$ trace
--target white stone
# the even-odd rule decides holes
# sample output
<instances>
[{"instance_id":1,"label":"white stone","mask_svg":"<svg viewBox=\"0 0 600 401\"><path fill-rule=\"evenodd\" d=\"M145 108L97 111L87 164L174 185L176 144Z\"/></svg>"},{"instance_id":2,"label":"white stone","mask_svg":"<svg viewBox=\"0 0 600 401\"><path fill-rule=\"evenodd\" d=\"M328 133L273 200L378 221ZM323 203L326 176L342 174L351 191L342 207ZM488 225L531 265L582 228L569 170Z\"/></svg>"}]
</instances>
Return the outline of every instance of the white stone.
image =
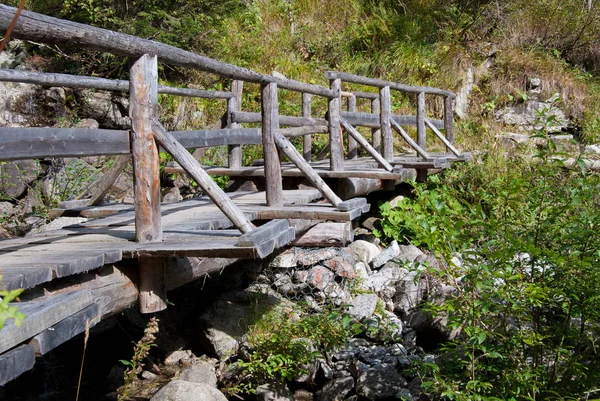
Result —
<instances>
[{"instance_id":1,"label":"white stone","mask_svg":"<svg viewBox=\"0 0 600 401\"><path fill-rule=\"evenodd\" d=\"M369 264L375 257L381 253L380 248L373 244L369 242L362 240L357 240L350 244L349 248L353 251L356 261L360 261Z\"/></svg>"},{"instance_id":2,"label":"white stone","mask_svg":"<svg viewBox=\"0 0 600 401\"><path fill-rule=\"evenodd\" d=\"M175 380L170 382L158 391L151 399L151 401L227 401L227 398L217 389L206 384L200 383L195 383L179 380Z\"/></svg>"}]
</instances>

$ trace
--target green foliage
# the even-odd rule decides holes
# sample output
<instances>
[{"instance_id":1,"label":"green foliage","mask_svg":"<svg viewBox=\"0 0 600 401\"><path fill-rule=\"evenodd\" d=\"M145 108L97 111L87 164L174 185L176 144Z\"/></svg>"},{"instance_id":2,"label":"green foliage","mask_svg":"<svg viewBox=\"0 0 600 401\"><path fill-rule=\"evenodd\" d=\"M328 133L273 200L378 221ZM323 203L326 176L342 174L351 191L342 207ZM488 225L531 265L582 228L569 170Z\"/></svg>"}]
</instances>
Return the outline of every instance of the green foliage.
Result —
<instances>
[{"instance_id":1,"label":"green foliage","mask_svg":"<svg viewBox=\"0 0 600 401\"><path fill-rule=\"evenodd\" d=\"M442 346L443 356L439 364L425 366L424 378L427 391L449 400L496 400L575 399L596 388L600 375L600 358L596 338L600 323L600 298L597 294L600 283L600 237L596 234L600 219L600 176L580 168L569 170L564 167L551 140L537 150L534 160L489 153L478 162L456 168L444 177L443 183L416 184L416 199L406 201L397 209L384 208L383 234L423 244L448 261L438 270L429 273L456 287L455 295L440 302L430 302L429 311L434 315L447 317L450 328L460 333L456 339ZM539 139L547 139L545 128L552 125L553 117L542 110L540 117L541 127L534 135Z\"/></svg>"},{"instance_id":2,"label":"green foliage","mask_svg":"<svg viewBox=\"0 0 600 401\"><path fill-rule=\"evenodd\" d=\"M10 306L9 303L17 299L22 292L22 288L17 290L8 291L4 290L0 290L0 329L1 331L7 321L11 319L14 320L16 326L20 326L21 322L26 316L17 310L19 309L15 306ZM0 281L2 277L0 274Z\"/></svg>"}]
</instances>

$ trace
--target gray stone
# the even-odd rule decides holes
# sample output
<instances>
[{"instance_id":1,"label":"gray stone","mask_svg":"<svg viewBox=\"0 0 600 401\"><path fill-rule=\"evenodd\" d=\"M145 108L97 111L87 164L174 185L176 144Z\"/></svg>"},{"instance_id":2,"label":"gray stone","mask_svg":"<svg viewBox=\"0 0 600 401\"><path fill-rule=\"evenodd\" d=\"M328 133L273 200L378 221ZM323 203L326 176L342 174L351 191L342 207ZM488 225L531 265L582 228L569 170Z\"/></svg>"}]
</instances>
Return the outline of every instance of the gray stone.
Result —
<instances>
[{"instance_id":1,"label":"gray stone","mask_svg":"<svg viewBox=\"0 0 600 401\"><path fill-rule=\"evenodd\" d=\"M568 120L564 112L557 107L552 100L547 102L543 102L536 100L530 100L512 107L507 107L495 113L496 121L508 125L513 125L518 126L526 130L530 130L542 128L546 129L550 132L559 132L568 128ZM540 113L548 116L554 116L554 126L550 127L543 127L540 121Z\"/></svg>"},{"instance_id":2,"label":"gray stone","mask_svg":"<svg viewBox=\"0 0 600 401\"><path fill-rule=\"evenodd\" d=\"M413 397L411 392L407 389L402 389L397 393L395 398L404 401L413 401Z\"/></svg>"},{"instance_id":3,"label":"gray stone","mask_svg":"<svg viewBox=\"0 0 600 401\"><path fill-rule=\"evenodd\" d=\"M353 298L351 302L351 306L348 311L349 314L355 317L360 320L366 318L368 318L372 316L379 300L379 297L375 294L360 294Z\"/></svg>"},{"instance_id":4,"label":"gray stone","mask_svg":"<svg viewBox=\"0 0 600 401\"><path fill-rule=\"evenodd\" d=\"M171 187L163 194L162 201L164 203L172 203L181 201L183 198L179 190L179 188L175 187Z\"/></svg>"},{"instance_id":5,"label":"gray stone","mask_svg":"<svg viewBox=\"0 0 600 401\"><path fill-rule=\"evenodd\" d=\"M353 251L356 261L360 261L364 263L369 264L381 251L377 246L373 244L366 241L361 240L357 240L350 244L349 248Z\"/></svg>"},{"instance_id":6,"label":"gray stone","mask_svg":"<svg viewBox=\"0 0 600 401\"><path fill-rule=\"evenodd\" d=\"M381 219L376 217L371 216L366 219L361 223L362 227L363 227L371 231L372 231L378 227L380 223Z\"/></svg>"},{"instance_id":7,"label":"gray stone","mask_svg":"<svg viewBox=\"0 0 600 401\"><path fill-rule=\"evenodd\" d=\"M377 293L382 292L386 287L393 286L401 277L405 276L409 272L405 269L400 269L397 265L393 264L387 264L377 272L371 275L366 279L364 283L364 287L369 290L373 291Z\"/></svg>"},{"instance_id":8,"label":"gray stone","mask_svg":"<svg viewBox=\"0 0 600 401\"><path fill-rule=\"evenodd\" d=\"M217 389L209 385L201 383L195 383L179 380L175 380L170 382L160 389L151 399L153 401L227 401L227 398Z\"/></svg>"},{"instance_id":9,"label":"gray stone","mask_svg":"<svg viewBox=\"0 0 600 401\"><path fill-rule=\"evenodd\" d=\"M379 364L371 367L362 373L359 377L356 384L356 390L358 395L374 401L392 398L402 389L406 387L407 381L401 376L397 372L393 366L383 364Z\"/></svg>"},{"instance_id":10,"label":"gray stone","mask_svg":"<svg viewBox=\"0 0 600 401\"><path fill-rule=\"evenodd\" d=\"M256 388L256 401L294 401L294 395L284 383L270 383L261 385Z\"/></svg>"},{"instance_id":11,"label":"gray stone","mask_svg":"<svg viewBox=\"0 0 600 401\"><path fill-rule=\"evenodd\" d=\"M427 257L420 249L410 243L409 245L399 245L399 252L397 258L399 261L406 262L413 262L420 257Z\"/></svg>"},{"instance_id":12,"label":"gray stone","mask_svg":"<svg viewBox=\"0 0 600 401\"><path fill-rule=\"evenodd\" d=\"M330 283L334 281L335 274L324 266L315 266L309 270L309 274L307 280L309 285L320 290L324 290Z\"/></svg>"},{"instance_id":13,"label":"gray stone","mask_svg":"<svg viewBox=\"0 0 600 401\"><path fill-rule=\"evenodd\" d=\"M333 379L333 377L334 373L332 368L328 365L326 361L322 360L320 362L320 370L324 378L329 380Z\"/></svg>"},{"instance_id":14,"label":"gray stone","mask_svg":"<svg viewBox=\"0 0 600 401\"><path fill-rule=\"evenodd\" d=\"M421 273L414 271L407 272L395 283L396 291L393 298L394 306L394 311L398 312L404 315L408 314L411 310L415 308L420 304L424 297L426 292L426 285L417 278Z\"/></svg>"},{"instance_id":15,"label":"gray stone","mask_svg":"<svg viewBox=\"0 0 600 401\"><path fill-rule=\"evenodd\" d=\"M372 265L374 269L381 267L389 261L397 257L400 253L400 249L398 244L396 240L395 240L390 243L391 244L372 260Z\"/></svg>"},{"instance_id":16,"label":"gray stone","mask_svg":"<svg viewBox=\"0 0 600 401\"><path fill-rule=\"evenodd\" d=\"M0 202L0 217L6 217L11 215L13 211L14 207L14 205L10 202Z\"/></svg>"},{"instance_id":17,"label":"gray stone","mask_svg":"<svg viewBox=\"0 0 600 401\"><path fill-rule=\"evenodd\" d=\"M156 379L157 377L158 379L158 375L149 371L145 370L143 372L142 370L141 376L143 379L151 381Z\"/></svg>"},{"instance_id":18,"label":"gray stone","mask_svg":"<svg viewBox=\"0 0 600 401\"><path fill-rule=\"evenodd\" d=\"M338 252L334 248L316 249L318 250L310 249L306 249L296 248L297 265L311 266L316 264L324 260L326 260L336 256Z\"/></svg>"},{"instance_id":19,"label":"gray stone","mask_svg":"<svg viewBox=\"0 0 600 401\"><path fill-rule=\"evenodd\" d=\"M79 114L85 118L91 118L98 121L104 128L126 128L130 126L130 118L128 117L127 108L122 106L128 101L119 98L111 93L104 91L84 89L76 92L82 105Z\"/></svg>"},{"instance_id":20,"label":"gray stone","mask_svg":"<svg viewBox=\"0 0 600 401\"><path fill-rule=\"evenodd\" d=\"M178 379L185 381L199 383L203 383L216 388L217 386L217 382L216 371L214 362L199 360L201 361L194 362L192 366L184 370L180 375Z\"/></svg>"},{"instance_id":21,"label":"gray stone","mask_svg":"<svg viewBox=\"0 0 600 401\"><path fill-rule=\"evenodd\" d=\"M392 208L397 207L400 203L404 202L405 197L401 195L397 196L388 202Z\"/></svg>"},{"instance_id":22,"label":"gray stone","mask_svg":"<svg viewBox=\"0 0 600 401\"><path fill-rule=\"evenodd\" d=\"M95 119L89 118L86 118L82 119L74 125L74 128L80 128L95 129L99 129L99 123Z\"/></svg>"},{"instance_id":23,"label":"gray stone","mask_svg":"<svg viewBox=\"0 0 600 401\"><path fill-rule=\"evenodd\" d=\"M278 268L292 268L296 267L297 263L297 258L295 252L291 249L276 256L269 265L272 269L273 267Z\"/></svg>"},{"instance_id":24,"label":"gray stone","mask_svg":"<svg viewBox=\"0 0 600 401\"><path fill-rule=\"evenodd\" d=\"M190 350L176 350L171 353L165 357L164 364L168 366L176 365L180 363L181 362L189 361L193 356Z\"/></svg>"},{"instance_id":25,"label":"gray stone","mask_svg":"<svg viewBox=\"0 0 600 401\"><path fill-rule=\"evenodd\" d=\"M367 264L359 261L355 263L354 268L355 276L362 279L366 279L371 273L371 270Z\"/></svg>"},{"instance_id":26,"label":"gray stone","mask_svg":"<svg viewBox=\"0 0 600 401\"><path fill-rule=\"evenodd\" d=\"M589 145L585 147L585 153L587 153L600 154L600 145L595 144L593 145Z\"/></svg>"},{"instance_id":27,"label":"gray stone","mask_svg":"<svg viewBox=\"0 0 600 401\"><path fill-rule=\"evenodd\" d=\"M34 160L18 160L0 164L0 195L10 198L17 199L23 195L31 183L37 178L40 171L40 165Z\"/></svg>"},{"instance_id":28,"label":"gray stone","mask_svg":"<svg viewBox=\"0 0 600 401\"><path fill-rule=\"evenodd\" d=\"M353 390L354 386L354 379L350 376L335 379L326 383L316 394L317 401L331 401L344 400L347 394Z\"/></svg>"}]
</instances>

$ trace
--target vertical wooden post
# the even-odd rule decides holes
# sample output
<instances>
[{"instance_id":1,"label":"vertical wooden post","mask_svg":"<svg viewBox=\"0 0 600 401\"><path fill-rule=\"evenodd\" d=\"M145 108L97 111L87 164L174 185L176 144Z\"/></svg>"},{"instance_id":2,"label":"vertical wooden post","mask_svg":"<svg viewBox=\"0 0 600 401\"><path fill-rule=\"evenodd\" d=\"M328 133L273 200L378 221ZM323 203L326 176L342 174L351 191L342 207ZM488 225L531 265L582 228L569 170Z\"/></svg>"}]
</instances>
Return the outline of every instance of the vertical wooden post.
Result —
<instances>
[{"instance_id":1,"label":"vertical wooden post","mask_svg":"<svg viewBox=\"0 0 600 401\"><path fill-rule=\"evenodd\" d=\"M426 93L422 92L417 95L417 144L424 150L426 150L426 129L424 119L426 118L425 105L425 94Z\"/></svg>"},{"instance_id":2,"label":"vertical wooden post","mask_svg":"<svg viewBox=\"0 0 600 401\"><path fill-rule=\"evenodd\" d=\"M377 152L381 154L381 128L371 128L372 140L372 146ZM371 113L380 115L380 99L376 98L371 101Z\"/></svg>"},{"instance_id":3,"label":"vertical wooden post","mask_svg":"<svg viewBox=\"0 0 600 401\"><path fill-rule=\"evenodd\" d=\"M388 161L393 161L393 140L390 120L392 116L391 109L391 105L390 90L389 85L380 89L380 112L381 132L383 144L383 157Z\"/></svg>"},{"instance_id":4,"label":"vertical wooden post","mask_svg":"<svg viewBox=\"0 0 600 401\"><path fill-rule=\"evenodd\" d=\"M231 84L231 90L234 94L233 98L228 99L227 106L227 128L239 128L240 124L232 121L232 112L240 111L241 107L243 85L243 81L233 80ZM236 169L242 167L242 145L228 145L228 167Z\"/></svg>"},{"instance_id":5,"label":"vertical wooden post","mask_svg":"<svg viewBox=\"0 0 600 401\"><path fill-rule=\"evenodd\" d=\"M144 55L134 63L130 70L130 114L132 123L131 140L134 174L135 238L137 242L145 243L162 241L162 235L160 205L159 154L152 130L152 120L156 117L158 100L157 85L158 85L157 62L156 56ZM157 312L166 308L166 292L164 288L164 269L163 260L150 258L139 258L140 286L140 312L145 313Z\"/></svg>"},{"instance_id":6,"label":"vertical wooden post","mask_svg":"<svg viewBox=\"0 0 600 401\"><path fill-rule=\"evenodd\" d=\"M450 96L446 96L444 100L444 125L446 137L448 141L452 144L454 144L454 138L453 115L453 100ZM449 148L447 148L447 152L451 152Z\"/></svg>"},{"instance_id":7,"label":"vertical wooden post","mask_svg":"<svg viewBox=\"0 0 600 401\"><path fill-rule=\"evenodd\" d=\"M266 189L266 198L268 206L283 206L283 201L281 167L278 150L274 141L274 135L279 129L278 102L277 83L265 83L261 85L262 95L262 135Z\"/></svg>"},{"instance_id":8,"label":"vertical wooden post","mask_svg":"<svg viewBox=\"0 0 600 401\"><path fill-rule=\"evenodd\" d=\"M355 139L350 135L348 135L348 159L356 159L357 157L357 143ZM357 108L357 100L355 96L350 96L352 97L348 97L348 111L351 112L356 112Z\"/></svg>"},{"instance_id":9,"label":"vertical wooden post","mask_svg":"<svg viewBox=\"0 0 600 401\"><path fill-rule=\"evenodd\" d=\"M158 148L152 132L152 119L156 115L158 101L157 84L157 58L148 55L144 55L134 63L130 70L130 115L132 123L131 142L133 159L134 177L135 241L144 243L162 241L160 205L159 159Z\"/></svg>"},{"instance_id":10,"label":"vertical wooden post","mask_svg":"<svg viewBox=\"0 0 600 401\"><path fill-rule=\"evenodd\" d=\"M303 136L303 154L304 160L310 163L312 158L312 145L311 134ZM302 93L302 117L311 117L311 103L312 95L307 93Z\"/></svg>"},{"instance_id":11,"label":"vertical wooden post","mask_svg":"<svg viewBox=\"0 0 600 401\"><path fill-rule=\"evenodd\" d=\"M341 139L342 137L340 121L341 111L341 79L335 79L330 82L330 88L338 94L335 98L329 99L328 109L329 125L330 162L330 171L344 171L343 160L342 142Z\"/></svg>"}]
</instances>

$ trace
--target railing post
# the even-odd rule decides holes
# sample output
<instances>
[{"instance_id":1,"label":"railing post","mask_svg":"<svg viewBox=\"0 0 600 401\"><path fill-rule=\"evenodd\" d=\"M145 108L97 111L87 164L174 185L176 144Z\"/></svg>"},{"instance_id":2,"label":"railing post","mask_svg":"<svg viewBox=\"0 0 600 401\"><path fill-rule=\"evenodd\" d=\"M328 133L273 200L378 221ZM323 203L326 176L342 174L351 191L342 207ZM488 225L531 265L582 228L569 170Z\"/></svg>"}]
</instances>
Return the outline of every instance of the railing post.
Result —
<instances>
[{"instance_id":1,"label":"railing post","mask_svg":"<svg viewBox=\"0 0 600 401\"><path fill-rule=\"evenodd\" d=\"M449 142L453 145L454 143L454 138L453 115L453 99L449 96L444 97L444 125L446 137ZM447 148L447 152L450 152L450 149Z\"/></svg>"},{"instance_id":2,"label":"railing post","mask_svg":"<svg viewBox=\"0 0 600 401\"><path fill-rule=\"evenodd\" d=\"M304 160L310 163L312 156L312 145L311 134L303 136L303 154ZM311 117L311 103L312 95L307 93L302 93L302 117Z\"/></svg>"},{"instance_id":3,"label":"railing post","mask_svg":"<svg viewBox=\"0 0 600 401\"><path fill-rule=\"evenodd\" d=\"M274 135L279 129L278 100L277 87L275 82L261 84L262 98L262 135L266 189L266 200L268 206L283 206L281 166L278 150L274 141Z\"/></svg>"},{"instance_id":4,"label":"railing post","mask_svg":"<svg viewBox=\"0 0 600 401\"><path fill-rule=\"evenodd\" d=\"M240 124L232 121L232 112L240 111L241 107L243 85L243 81L233 80L231 84L231 91L234 95L232 98L228 99L227 106L227 128L239 128ZM237 169L242 167L242 145L228 145L228 168Z\"/></svg>"},{"instance_id":5,"label":"railing post","mask_svg":"<svg viewBox=\"0 0 600 401\"><path fill-rule=\"evenodd\" d=\"M335 98L329 99L328 109L329 121L329 132L330 154L330 171L344 171L343 160L342 135L340 122L341 110L341 79L333 79L330 83L330 88L338 94Z\"/></svg>"},{"instance_id":6,"label":"railing post","mask_svg":"<svg viewBox=\"0 0 600 401\"><path fill-rule=\"evenodd\" d=\"M420 92L417 96L417 144L424 150L426 150L426 130L425 123L424 119L426 118L425 107L425 92Z\"/></svg>"},{"instance_id":7,"label":"railing post","mask_svg":"<svg viewBox=\"0 0 600 401\"><path fill-rule=\"evenodd\" d=\"M154 138L152 127L152 120L156 117L158 101L158 89L157 57L146 54L136 61L130 69L130 113L132 129L131 134L131 140L134 174L135 237L136 241L142 243L158 242L162 240L162 235L160 205L160 187L158 146ZM166 292L164 284L164 261L160 259L148 258L139 258L140 289L139 294L140 308L141 313L151 313L166 309Z\"/></svg>"},{"instance_id":8,"label":"railing post","mask_svg":"<svg viewBox=\"0 0 600 401\"><path fill-rule=\"evenodd\" d=\"M392 116L391 109L390 86L386 86L380 89L380 111L381 133L383 144L383 157L388 161L393 161L393 140L390 120Z\"/></svg>"},{"instance_id":9,"label":"railing post","mask_svg":"<svg viewBox=\"0 0 600 401\"><path fill-rule=\"evenodd\" d=\"M382 137L380 128L371 128L372 140L372 146L377 152L381 154L381 137ZM380 99L376 98L371 101L371 113L379 115L380 113Z\"/></svg>"},{"instance_id":10,"label":"railing post","mask_svg":"<svg viewBox=\"0 0 600 401\"><path fill-rule=\"evenodd\" d=\"M348 159L357 159L357 143L355 139L350 135L348 135ZM357 108L357 101L356 96L349 96L348 99L348 112L356 112Z\"/></svg>"}]
</instances>

